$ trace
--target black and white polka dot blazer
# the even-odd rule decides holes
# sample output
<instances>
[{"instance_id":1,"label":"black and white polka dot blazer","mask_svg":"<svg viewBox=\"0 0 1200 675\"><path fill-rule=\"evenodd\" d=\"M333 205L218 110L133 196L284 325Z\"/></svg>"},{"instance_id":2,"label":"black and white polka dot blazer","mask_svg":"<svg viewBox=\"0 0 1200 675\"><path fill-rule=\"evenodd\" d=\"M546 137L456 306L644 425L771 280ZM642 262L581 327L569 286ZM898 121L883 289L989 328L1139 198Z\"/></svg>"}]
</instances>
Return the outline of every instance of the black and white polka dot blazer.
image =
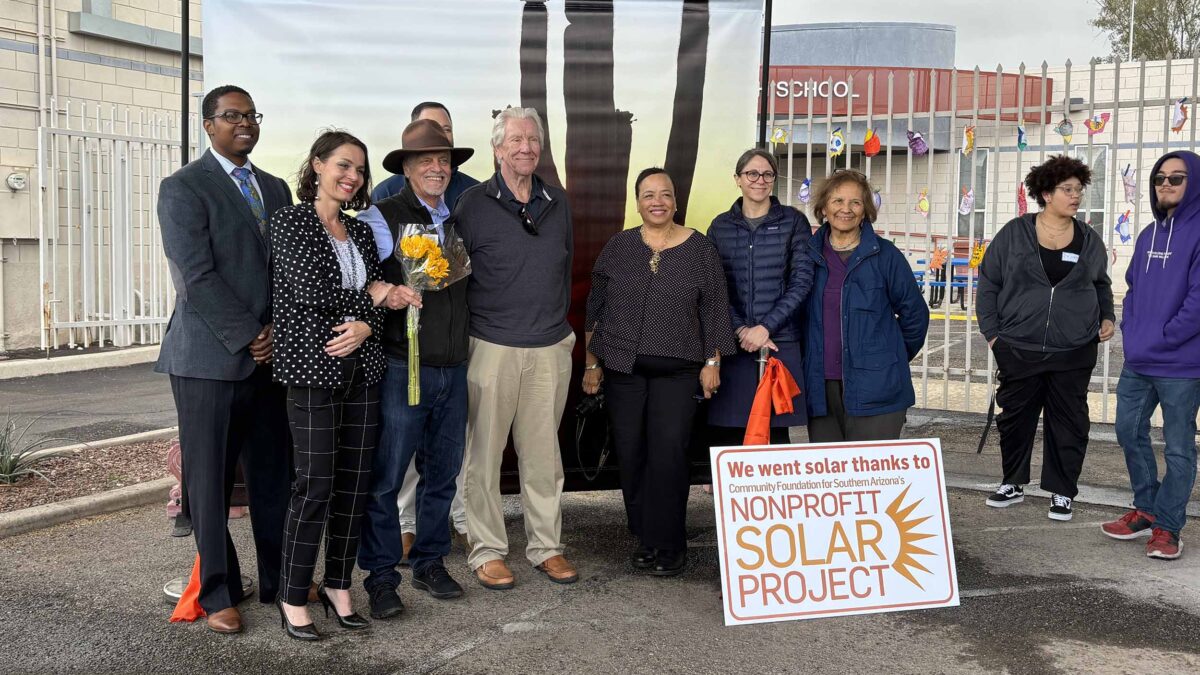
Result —
<instances>
[{"instance_id":1,"label":"black and white polka dot blazer","mask_svg":"<svg viewBox=\"0 0 1200 675\"><path fill-rule=\"evenodd\" d=\"M343 317L352 316L370 325L373 333L356 351L368 385L377 384L382 378L386 363L379 338L386 309L373 307L371 298L366 290L359 291L343 288L341 268L324 226L311 203L303 203L281 208L272 215L269 228L272 250L272 296L274 331L274 380L289 386L333 388L343 385L342 359L325 353L326 342L336 336L332 327L343 323ZM368 284L383 277L372 233L367 224L342 213L340 219L365 263Z\"/></svg>"}]
</instances>

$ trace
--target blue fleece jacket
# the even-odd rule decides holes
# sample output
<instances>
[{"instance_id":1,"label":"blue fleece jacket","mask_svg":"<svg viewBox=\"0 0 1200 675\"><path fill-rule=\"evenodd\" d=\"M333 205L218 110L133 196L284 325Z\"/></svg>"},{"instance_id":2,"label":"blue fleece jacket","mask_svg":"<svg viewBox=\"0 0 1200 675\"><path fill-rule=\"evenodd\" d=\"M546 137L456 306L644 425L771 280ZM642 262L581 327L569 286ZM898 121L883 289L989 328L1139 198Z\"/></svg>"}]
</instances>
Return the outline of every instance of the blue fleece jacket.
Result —
<instances>
[{"instance_id":1,"label":"blue fleece jacket","mask_svg":"<svg viewBox=\"0 0 1200 675\"><path fill-rule=\"evenodd\" d=\"M1139 234L1126 276L1128 285L1121 324L1126 367L1141 375L1153 377L1200 378L1200 156L1187 150L1167 153L1156 163L1150 175L1154 176L1168 158L1182 159L1187 168L1188 178L1182 200L1170 216L1159 204L1156 191L1151 191L1151 206L1155 221Z\"/></svg>"}]
</instances>

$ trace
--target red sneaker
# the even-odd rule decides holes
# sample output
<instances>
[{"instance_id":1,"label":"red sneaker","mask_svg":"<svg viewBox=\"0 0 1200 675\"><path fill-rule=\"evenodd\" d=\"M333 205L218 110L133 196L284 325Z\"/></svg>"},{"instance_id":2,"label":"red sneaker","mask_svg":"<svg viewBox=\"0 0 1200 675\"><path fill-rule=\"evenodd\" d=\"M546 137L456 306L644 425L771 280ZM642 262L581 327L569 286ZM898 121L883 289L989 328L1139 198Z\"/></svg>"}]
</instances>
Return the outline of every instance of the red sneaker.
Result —
<instances>
[{"instance_id":1,"label":"red sneaker","mask_svg":"<svg viewBox=\"0 0 1200 675\"><path fill-rule=\"evenodd\" d=\"M1170 560L1179 558L1182 554L1183 544L1178 535L1161 528L1155 527L1153 531L1151 538L1146 547L1146 557Z\"/></svg>"},{"instance_id":2,"label":"red sneaker","mask_svg":"<svg viewBox=\"0 0 1200 675\"><path fill-rule=\"evenodd\" d=\"M1128 512L1117 520L1103 523L1101 528L1105 535L1115 539L1128 540L1150 535L1155 518L1153 515L1135 509Z\"/></svg>"}]
</instances>

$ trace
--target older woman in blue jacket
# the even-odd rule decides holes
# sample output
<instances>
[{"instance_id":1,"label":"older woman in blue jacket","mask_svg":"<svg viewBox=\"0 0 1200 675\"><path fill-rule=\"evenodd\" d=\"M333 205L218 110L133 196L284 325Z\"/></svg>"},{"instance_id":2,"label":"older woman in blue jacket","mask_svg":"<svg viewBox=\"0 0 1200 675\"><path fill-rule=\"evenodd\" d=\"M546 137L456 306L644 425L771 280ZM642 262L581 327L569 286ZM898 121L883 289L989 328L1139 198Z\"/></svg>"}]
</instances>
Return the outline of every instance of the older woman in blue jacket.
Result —
<instances>
[{"instance_id":1,"label":"older woman in blue jacket","mask_svg":"<svg viewBox=\"0 0 1200 675\"><path fill-rule=\"evenodd\" d=\"M811 290L813 263L806 250L812 232L808 219L794 208L784 206L771 194L777 174L776 158L766 150L754 149L744 152L735 165L734 179L743 194L728 211L715 217L707 232L720 255L728 289L731 324L740 344L738 354L725 358L721 365L721 388L709 407L710 445L741 445L758 381L757 353L765 346L800 380L802 376L802 357L799 309ZM788 428L806 424L805 407L802 396L794 400L795 412L771 417L770 443L788 443Z\"/></svg>"},{"instance_id":2,"label":"older woman in blue jacket","mask_svg":"<svg viewBox=\"0 0 1200 675\"><path fill-rule=\"evenodd\" d=\"M858 171L838 170L817 188L813 199L813 214L823 224L808 242L808 252L814 262L814 284L804 311L805 368L810 440L816 442L895 439L899 437L909 408L916 402L908 364L923 346L929 323L928 311L906 258L893 243L876 235L871 224L877 216L868 179Z\"/></svg>"}]
</instances>

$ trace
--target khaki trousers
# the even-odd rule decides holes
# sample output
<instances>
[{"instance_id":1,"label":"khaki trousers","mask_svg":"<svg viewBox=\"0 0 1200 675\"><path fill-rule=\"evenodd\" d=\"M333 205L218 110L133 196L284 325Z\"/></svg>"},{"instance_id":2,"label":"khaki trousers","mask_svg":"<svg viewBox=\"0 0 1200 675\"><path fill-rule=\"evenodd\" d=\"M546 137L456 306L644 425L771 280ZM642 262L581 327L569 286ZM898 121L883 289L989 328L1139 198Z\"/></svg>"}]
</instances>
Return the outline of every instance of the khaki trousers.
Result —
<instances>
[{"instance_id":1,"label":"khaki trousers","mask_svg":"<svg viewBox=\"0 0 1200 675\"><path fill-rule=\"evenodd\" d=\"M522 503L527 540L526 557L535 566L562 552L560 502L564 477L557 431L565 405L571 374L571 353L576 339L573 333L556 344L538 348L506 347L471 337L469 350L467 439L464 464L467 527L473 547L467 561L472 570L489 561L506 558L509 550L500 494L501 464L510 429L518 459Z\"/></svg>"}]
</instances>

